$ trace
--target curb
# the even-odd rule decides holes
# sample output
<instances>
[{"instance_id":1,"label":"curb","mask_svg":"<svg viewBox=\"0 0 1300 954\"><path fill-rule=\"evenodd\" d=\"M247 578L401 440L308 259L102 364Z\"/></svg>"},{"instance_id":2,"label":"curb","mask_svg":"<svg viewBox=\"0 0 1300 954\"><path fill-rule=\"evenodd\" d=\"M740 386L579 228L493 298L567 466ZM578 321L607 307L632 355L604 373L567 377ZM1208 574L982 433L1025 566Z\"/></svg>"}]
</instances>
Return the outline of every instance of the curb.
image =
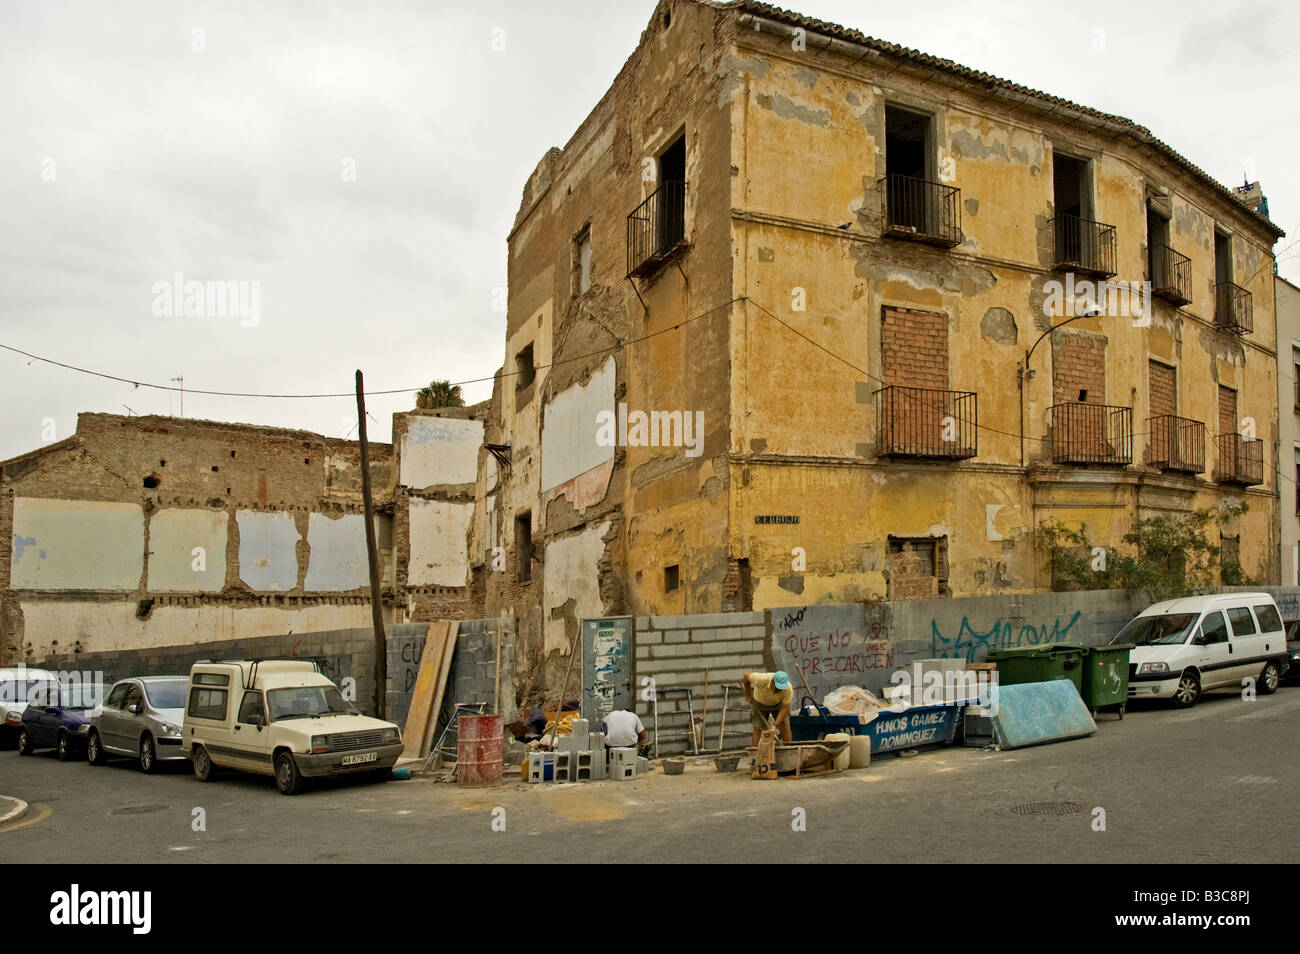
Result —
<instances>
[{"instance_id":1,"label":"curb","mask_svg":"<svg viewBox=\"0 0 1300 954\"><path fill-rule=\"evenodd\" d=\"M15 797L0 795L0 810L7 804L12 802L12 806L0 814L0 826L19 820L27 814L28 808L28 803Z\"/></svg>"}]
</instances>

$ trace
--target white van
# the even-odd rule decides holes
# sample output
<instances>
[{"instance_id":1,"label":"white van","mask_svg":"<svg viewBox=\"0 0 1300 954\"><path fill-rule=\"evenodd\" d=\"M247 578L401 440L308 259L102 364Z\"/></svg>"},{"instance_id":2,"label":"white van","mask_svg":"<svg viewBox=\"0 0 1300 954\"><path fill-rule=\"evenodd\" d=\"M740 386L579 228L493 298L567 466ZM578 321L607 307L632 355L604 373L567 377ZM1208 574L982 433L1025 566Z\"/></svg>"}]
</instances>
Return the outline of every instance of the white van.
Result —
<instances>
[{"instance_id":1,"label":"white van","mask_svg":"<svg viewBox=\"0 0 1300 954\"><path fill-rule=\"evenodd\" d=\"M1184 708L1196 703L1203 691L1230 686L1240 688L1246 679L1254 679L1258 693L1273 694L1290 663L1283 623L1273 598L1265 593L1229 593L1184 598L1156 603L1142 612L1111 640L1112 644L1134 643L1130 653L1129 698L1168 698Z\"/></svg>"},{"instance_id":2,"label":"white van","mask_svg":"<svg viewBox=\"0 0 1300 954\"><path fill-rule=\"evenodd\" d=\"M210 781L215 766L274 776L279 792L290 796L300 791L305 777L369 772L387 779L403 748L397 725L361 715L311 661L291 660L200 662L192 665L187 690L180 751L191 759L196 780Z\"/></svg>"}]
</instances>

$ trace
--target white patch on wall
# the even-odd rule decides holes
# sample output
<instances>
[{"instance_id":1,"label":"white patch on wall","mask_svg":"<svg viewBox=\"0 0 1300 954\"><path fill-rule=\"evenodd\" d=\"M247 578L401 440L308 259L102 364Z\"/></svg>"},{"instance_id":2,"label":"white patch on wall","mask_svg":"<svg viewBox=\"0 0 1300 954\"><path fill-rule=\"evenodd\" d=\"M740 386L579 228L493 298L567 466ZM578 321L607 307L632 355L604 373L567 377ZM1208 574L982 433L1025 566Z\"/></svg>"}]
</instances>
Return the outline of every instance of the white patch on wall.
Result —
<instances>
[{"instance_id":1,"label":"white patch on wall","mask_svg":"<svg viewBox=\"0 0 1300 954\"><path fill-rule=\"evenodd\" d=\"M607 521L597 526L589 527L580 533L553 541L546 546L544 566L544 608L545 630L543 651L567 650L576 632L577 620L602 616L598 566L604 551L603 539L611 524ZM573 633L566 632L565 618L552 619L552 609L562 606L570 600L574 600L573 615L575 629Z\"/></svg>"},{"instance_id":2,"label":"white patch on wall","mask_svg":"<svg viewBox=\"0 0 1300 954\"><path fill-rule=\"evenodd\" d=\"M137 590L144 567L144 514L139 504L26 498L15 498L13 504L13 530L10 587L15 589Z\"/></svg>"},{"instance_id":3,"label":"white patch on wall","mask_svg":"<svg viewBox=\"0 0 1300 954\"><path fill-rule=\"evenodd\" d=\"M237 510L236 519L240 534L239 555L240 579L256 591L287 591L296 587L298 570L296 546L300 536L291 513L281 512L265 512Z\"/></svg>"},{"instance_id":4,"label":"white patch on wall","mask_svg":"<svg viewBox=\"0 0 1300 954\"><path fill-rule=\"evenodd\" d=\"M613 460L615 450L614 446L601 446L597 443L598 413L614 410L615 380L615 360L611 356L598 372L593 373L586 385L575 385L556 395L546 407L543 422L541 445L542 466L541 489L547 491Z\"/></svg>"},{"instance_id":5,"label":"white patch on wall","mask_svg":"<svg viewBox=\"0 0 1300 954\"><path fill-rule=\"evenodd\" d=\"M405 487L420 488L443 484L463 484L476 482L479 451L483 440L483 425L482 421L443 418L412 414L407 417L408 428L400 443L400 482Z\"/></svg>"},{"instance_id":6,"label":"white patch on wall","mask_svg":"<svg viewBox=\"0 0 1300 954\"><path fill-rule=\"evenodd\" d=\"M369 577L364 514L349 514L334 518L325 514L311 513L308 526L309 560L304 586L306 591L342 591L368 587ZM377 534L377 550L380 547Z\"/></svg>"},{"instance_id":7,"label":"white patch on wall","mask_svg":"<svg viewBox=\"0 0 1300 954\"><path fill-rule=\"evenodd\" d=\"M468 569L468 543L467 534L474 510L474 504L412 498L409 502L409 539L408 586L466 586Z\"/></svg>"},{"instance_id":8,"label":"white patch on wall","mask_svg":"<svg viewBox=\"0 0 1300 954\"><path fill-rule=\"evenodd\" d=\"M147 588L152 592L218 592L225 584L228 513L222 510L167 508L154 513L149 520L149 550ZM195 548L202 548L201 560L196 561Z\"/></svg>"}]
</instances>

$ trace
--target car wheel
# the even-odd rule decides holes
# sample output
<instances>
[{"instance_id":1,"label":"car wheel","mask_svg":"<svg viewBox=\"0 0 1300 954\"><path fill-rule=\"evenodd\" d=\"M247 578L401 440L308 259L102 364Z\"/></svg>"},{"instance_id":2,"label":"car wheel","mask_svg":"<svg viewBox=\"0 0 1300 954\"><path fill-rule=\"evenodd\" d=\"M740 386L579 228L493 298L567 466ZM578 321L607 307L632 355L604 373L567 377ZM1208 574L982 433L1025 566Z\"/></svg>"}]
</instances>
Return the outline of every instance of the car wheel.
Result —
<instances>
[{"instance_id":1,"label":"car wheel","mask_svg":"<svg viewBox=\"0 0 1300 954\"><path fill-rule=\"evenodd\" d=\"M1277 663L1273 661L1269 661L1264 668L1258 680L1258 689L1261 694L1272 694L1276 692L1279 686L1280 680L1280 675Z\"/></svg>"},{"instance_id":2,"label":"car wheel","mask_svg":"<svg viewBox=\"0 0 1300 954\"><path fill-rule=\"evenodd\" d=\"M20 755L25 756L29 756L33 754L33 749L30 738L26 729L20 729L17 740L17 750Z\"/></svg>"},{"instance_id":3,"label":"car wheel","mask_svg":"<svg viewBox=\"0 0 1300 954\"><path fill-rule=\"evenodd\" d=\"M90 765L101 766L107 764L108 759L103 749L97 732L92 731L89 736L87 744L87 759Z\"/></svg>"},{"instance_id":4,"label":"car wheel","mask_svg":"<svg viewBox=\"0 0 1300 954\"><path fill-rule=\"evenodd\" d=\"M157 766L156 750L154 741L149 734L145 734L142 738L140 745L139 764L141 771L147 774L155 773Z\"/></svg>"},{"instance_id":5,"label":"car wheel","mask_svg":"<svg viewBox=\"0 0 1300 954\"><path fill-rule=\"evenodd\" d=\"M1182 675L1174 694L1173 699L1175 705L1185 708L1193 706L1199 698L1201 693L1201 683L1199 675L1194 670L1187 670Z\"/></svg>"},{"instance_id":6,"label":"car wheel","mask_svg":"<svg viewBox=\"0 0 1300 954\"><path fill-rule=\"evenodd\" d=\"M71 760L72 756L69 737L66 732L60 732L57 738L56 747L57 756L60 761L66 762Z\"/></svg>"},{"instance_id":7,"label":"car wheel","mask_svg":"<svg viewBox=\"0 0 1300 954\"><path fill-rule=\"evenodd\" d=\"M281 750L275 757L275 775L277 787L281 794L292 795L297 794L302 789L302 777L291 752Z\"/></svg>"},{"instance_id":8,"label":"car wheel","mask_svg":"<svg viewBox=\"0 0 1300 954\"><path fill-rule=\"evenodd\" d=\"M213 766L211 760L203 746L194 746L191 757L194 777L201 782L207 782L213 779Z\"/></svg>"}]
</instances>

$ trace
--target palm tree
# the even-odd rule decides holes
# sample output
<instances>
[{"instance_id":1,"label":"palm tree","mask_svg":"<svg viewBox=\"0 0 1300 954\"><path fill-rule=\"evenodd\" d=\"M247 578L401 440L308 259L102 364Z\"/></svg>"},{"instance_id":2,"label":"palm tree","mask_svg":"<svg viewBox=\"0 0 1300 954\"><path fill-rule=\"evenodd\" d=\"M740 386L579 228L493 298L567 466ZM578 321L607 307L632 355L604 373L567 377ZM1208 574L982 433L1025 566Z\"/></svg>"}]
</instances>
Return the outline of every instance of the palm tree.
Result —
<instances>
[{"instance_id":1,"label":"palm tree","mask_svg":"<svg viewBox=\"0 0 1300 954\"><path fill-rule=\"evenodd\" d=\"M447 407L463 407L464 403L460 386L451 384L448 380L433 380L428 386L416 392L416 407L420 409L433 409Z\"/></svg>"}]
</instances>

